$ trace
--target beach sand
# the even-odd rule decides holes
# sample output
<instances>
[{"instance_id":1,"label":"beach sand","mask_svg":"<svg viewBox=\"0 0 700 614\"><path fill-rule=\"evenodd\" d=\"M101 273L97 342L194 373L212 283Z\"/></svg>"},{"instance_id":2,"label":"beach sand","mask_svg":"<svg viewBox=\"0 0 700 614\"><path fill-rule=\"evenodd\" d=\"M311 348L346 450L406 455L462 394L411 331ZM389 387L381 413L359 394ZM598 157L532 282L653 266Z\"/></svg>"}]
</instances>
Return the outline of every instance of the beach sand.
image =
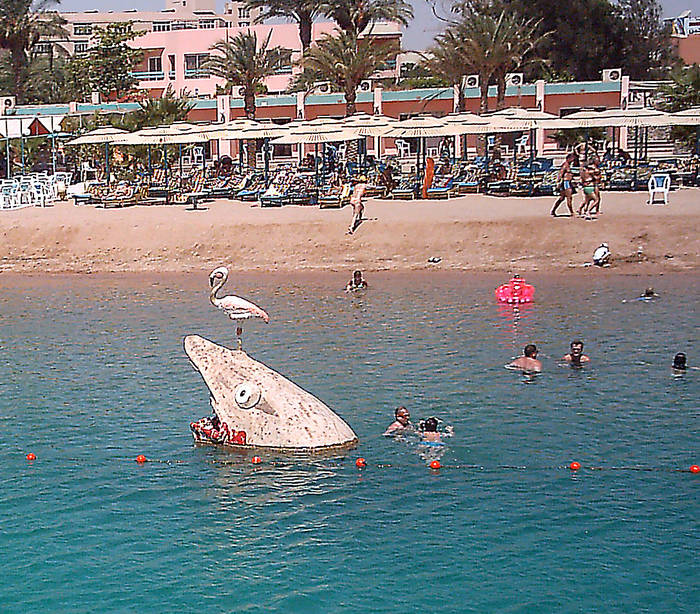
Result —
<instances>
[{"instance_id":1,"label":"beach sand","mask_svg":"<svg viewBox=\"0 0 700 614\"><path fill-rule=\"evenodd\" d=\"M0 212L0 272L35 273L179 272L204 271L224 263L235 271L343 271L358 268L370 271L428 269L490 271L562 271L583 266L599 243L608 242L614 258L613 269L619 271L658 272L695 269L700 261L700 244L697 230L700 217L700 189L687 188L671 193L669 206L646 206L646 193L603 193L602 215L594 221L548 215L554 198L505 198L471 195L445 201L366 201L365 220L354 235L345 235L353 211L348 207L336 211L294 206L270 209L234 201L204 202L202 211L191 211L180 205L132 207L106 210L64 202L51 207ZM438 265L427 262L434 257L442 258Z\"/></svg>"}]
</instances>

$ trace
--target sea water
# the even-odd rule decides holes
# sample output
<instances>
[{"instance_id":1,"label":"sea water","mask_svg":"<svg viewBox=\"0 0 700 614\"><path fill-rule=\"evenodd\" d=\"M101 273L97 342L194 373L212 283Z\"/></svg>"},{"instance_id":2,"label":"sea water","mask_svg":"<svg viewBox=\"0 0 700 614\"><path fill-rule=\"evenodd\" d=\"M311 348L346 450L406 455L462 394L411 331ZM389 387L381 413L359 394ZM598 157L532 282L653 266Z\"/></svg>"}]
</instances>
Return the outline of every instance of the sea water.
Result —
<instances>
[{"instance_id":1,"label":"sea water","mask_svg":"<svg viewBox=\"0 0 700 614\"><path fill-rule=\"evenodd\" d=\"M501 275L370 274L368 291L347 296L342 276L238 276L230 289L264 307L271 322L246 325L244 349L325 401L355 429L361 442L356 450L335 458L264 457L260 466L250 464L250 455L193 445L188 423L209 413L208 390L183 353L182 336L193 332L235 348L234 324L209 304L207 276L0 278L0 612L698 612L698 478L686 469L698 460L699 370L674 379L669 366L676 351L686 351L691 365L700 363L697 333L697 275L666 276L652 280L661 298L648 302L631 301L652 279L590 272L566 277L532 275L538 302L517 312L496 306L493 293ZM433 472L416 445L380 436L400 403L408 407L414 421L433 415L455 429L441 455L442 469ZM538 345L545 372L531 381L502 367L530 341ZM558 365L558 360L578 336L593 361L581 371ZM584 465L577 473L567 469L573 459ZM367 459L367 469L355 468L358 455ZM151 459L141 466L133 461L138 453Z\"/></svg>"}]
</instances>

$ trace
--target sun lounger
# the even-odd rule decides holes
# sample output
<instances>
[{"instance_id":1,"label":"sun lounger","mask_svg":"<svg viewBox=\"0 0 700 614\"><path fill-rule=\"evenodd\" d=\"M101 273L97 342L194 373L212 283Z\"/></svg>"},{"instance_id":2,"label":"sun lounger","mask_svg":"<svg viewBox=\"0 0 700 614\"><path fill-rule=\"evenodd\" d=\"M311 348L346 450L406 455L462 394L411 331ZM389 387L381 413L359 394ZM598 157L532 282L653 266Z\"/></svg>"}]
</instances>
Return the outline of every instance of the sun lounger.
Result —
<instances>
[{"instance_id":1,"label":"sun lounger","mask_svg":"<svg viewBox=\"0 0 700 614\"><path fill-rule=\"evenodd\" d=\"M341 186L337 186L325 193L322 193L319 197L319 208L340 208L350 203L351 185L347 183Z\"/></svg>"}]
</instances>

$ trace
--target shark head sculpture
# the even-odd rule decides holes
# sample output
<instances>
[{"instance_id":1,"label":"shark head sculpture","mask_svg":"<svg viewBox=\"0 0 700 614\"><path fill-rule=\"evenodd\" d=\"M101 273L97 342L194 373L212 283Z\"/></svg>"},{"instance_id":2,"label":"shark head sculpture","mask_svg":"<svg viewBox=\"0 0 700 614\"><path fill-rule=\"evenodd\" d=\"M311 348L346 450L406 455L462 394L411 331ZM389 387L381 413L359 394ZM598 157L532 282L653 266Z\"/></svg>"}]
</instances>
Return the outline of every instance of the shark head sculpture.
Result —
<instances>
[{"instance_id":1,"label":"shark head sculpture","mask_svg":"<svg viewBox=\"0 0 700 614\"><path fill-rule=\"evenodd\" d=\"M318 450L354 447L358 440L352 429L337 415L317 398L263 364L251 358L243 350L231 350L196 335L190 335L184 338L184 349L195 369L200 373L209 389L214 415L192 423L190 427L196 442L238 446L271 448L281 450Z\"/></svg>"}]
</instances>

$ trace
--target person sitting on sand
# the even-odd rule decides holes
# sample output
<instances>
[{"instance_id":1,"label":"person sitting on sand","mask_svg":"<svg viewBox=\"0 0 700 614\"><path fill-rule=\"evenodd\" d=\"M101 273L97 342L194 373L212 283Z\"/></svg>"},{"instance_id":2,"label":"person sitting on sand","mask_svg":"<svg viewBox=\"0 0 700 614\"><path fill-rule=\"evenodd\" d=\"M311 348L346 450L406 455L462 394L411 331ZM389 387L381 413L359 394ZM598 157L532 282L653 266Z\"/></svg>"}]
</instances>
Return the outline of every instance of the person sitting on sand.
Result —
<instances>
[{"instance_id":1,"label":"person sitting on sand","mask_svg":"<svg viewBox=\"0 0 700 614\"><path fill-rule=\"evenodd\" d=\"M529 373L539 373L542 369L542 363L537 358L538 351L535 344L529 344L525 346L523 356L518 357L506 366L506 368L521 370L521 371Z\"/></svg>"},{"instance_id":2,"label":"person sitting on sand","mask_svg":"<svg viewBox=\"0 0 700 614\"><path fill-rule=\"evenodd\" d=\"M363 278L361 270L354 271L352 279L348 283L345 290L347 292L355 291L368 288L367 282Z\"/></svg>"},{"instance_id":3,"label":"person sitting on sand","mask_svg":"<svg viewBox=\"0 0 700 614\"><path fill-rule=\"evenodd\" d=\"M687 358L684 352L678 352L674 357L672 365L673 372L685 372L687 369Z\"/></svg>"},{"instance_id":4,"label":"person sitting on sand","mask_svg":"<svg viewBox=\"0 0 700 614\"><path fill-rule=\"evenodd\" d=\"M427 443L442 443L440 434L437 430L438 425L438 421L435 417L431 417L421 422L422 440Z\"/></svg>"},{"instance_id":5,"label":"person sitting on sand","mask_svg":"<svg viewBox=\"0 0 700 614\"><path fill-rule=\"evenodd\" d=\"M383 435L386 436L392 436L400 434L410 428L410 414L406 407L400 406L395 411L395 420L387 428Z\"/></svg>"},{"instance_id":6,"label":"person sitting on sand","mask_svg":"<svg viewBox=\"0 0 700 614\"><path fill-rule=\"evenodd\" d=\"M610 262L611 253L609 247L607 243L603 243L594 251L593 258L593 264L600 267L609 266Z\"/></svg>"},{"instance_id":7,"label":"person sitting on sand","mask_svg":"<svg viewBox=\"0 0 700 614\"><path fill-rule=\"evenodd\" d=\"M583 354L584 343L580 340L576 339L570 343L570 351L561 359L569 363L573 366L581 366L583 363L590 362L590 358L588 356Z\"/></svg>"}]
</instances>

